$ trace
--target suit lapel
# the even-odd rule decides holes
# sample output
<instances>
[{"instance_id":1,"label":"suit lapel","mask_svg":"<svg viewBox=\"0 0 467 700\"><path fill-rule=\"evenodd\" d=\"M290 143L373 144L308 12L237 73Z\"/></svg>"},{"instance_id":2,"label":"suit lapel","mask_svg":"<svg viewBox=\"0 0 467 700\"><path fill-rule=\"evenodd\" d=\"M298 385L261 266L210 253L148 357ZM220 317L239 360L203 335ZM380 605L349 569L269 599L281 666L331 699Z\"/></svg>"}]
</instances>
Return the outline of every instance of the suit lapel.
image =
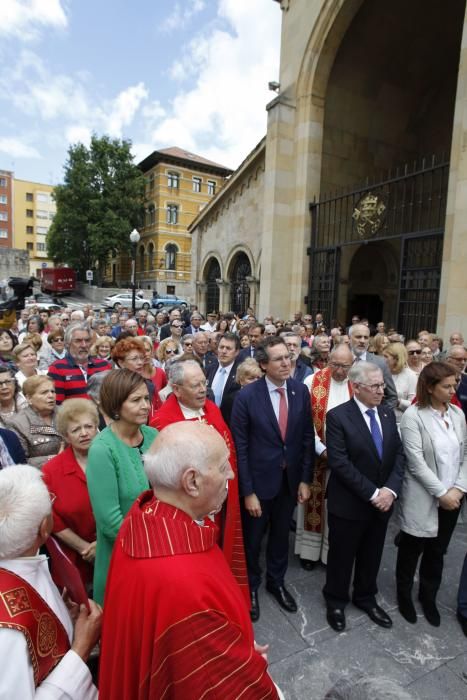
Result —
<instances>
[{"instance_id":1,"label":"suit lapel","mask_svg":"<svg viewBox=\"0 0 467 700\"><path fill-rule=\"evenodd\" d=\"M350 415L351 420L357 425L361 425L362 436L374 455L375 459L380 460L372 435L359 407L353 398L349 403ZM384 455L384 432L383 434L383 457Z\"/></svg>"},{"instance_id":2,"label":"suit lapel","mask_svg":"<svg viewBox=\"0 0 467 700\"><path fill-rule=\"evenodd\" d=\"M391 426L392 421L390 419L389 410L383 405L381 405L377 408L382 428L383 442L383 456L382 461L383 461L390 442Z\"/></svg>"},{"instance_id":3,"label":"suit lapel","mask_svg":"<svg viewBox=\"0 0 467 700\"><path fill-rule=\"evenodd\" d=\"M271 424L278 435L280 439L282 439L277 419L272 405L271 398L269 394L269 390L264 377L257 382L263 386L261 386L263 394L263 401L265 408L266 414Z\"/></svg>"}]
</instances>

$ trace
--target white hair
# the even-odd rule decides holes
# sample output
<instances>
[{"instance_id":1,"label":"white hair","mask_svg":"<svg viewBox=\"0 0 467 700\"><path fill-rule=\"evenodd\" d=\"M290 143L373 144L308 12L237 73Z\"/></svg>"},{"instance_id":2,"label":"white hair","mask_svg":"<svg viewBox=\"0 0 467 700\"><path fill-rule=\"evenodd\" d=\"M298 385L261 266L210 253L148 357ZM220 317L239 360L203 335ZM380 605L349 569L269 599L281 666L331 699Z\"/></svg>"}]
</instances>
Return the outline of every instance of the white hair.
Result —
<instances>
[{"instance_id":1,"label":"white hair","mask_svg":"<svg viewBox=\"0 0 467 700\"><path fill-rule=\"evenodd\" d=\"M32 546L37 536L42 520L51 513L51 502L48 490L42 479L41 473L37 468L27 465L16 465L0 471L0 560L21 556L26 550Z\"/></svg>"},{"instance_id":2,"label":"white hair","mask_svg":"<svg viewBox=\"0 0 467 700\"><path fill-rule=\"evenodd\" d=\"M360 361L353 364L348 374L348 379L353 383L363 383L367 380L370 373L373 372L378 371L382 373L382 369L377 365L373 363L364 361Z\"/></svg>"},{"instance_id":3,"label":"white hair","mask_svg":"<svg viewBox=\"0 0 467 700\"><path fill-rule=\"evenodd\" d=\"M153 448L143 456L145 471L152 488L162 487L170 489L179 489L183 473L189 468L193 468L201 472L205 472L208 459L213 449L212 438L222 439L214 427L195 422L195 423L183 421L169 425L160 432L153 444Z\"/></svg>"},{"instance_id":4,"label":"white hair","mask_svg":"<svg viewBox=\"0 0 467 700\"><path fill-rule=\"evenodd\" d=\"M83 311L82 310L78 310L74 309L70 314L70 321L83 321L85 320L85 316Z\"/></svg>"}]
</instances>

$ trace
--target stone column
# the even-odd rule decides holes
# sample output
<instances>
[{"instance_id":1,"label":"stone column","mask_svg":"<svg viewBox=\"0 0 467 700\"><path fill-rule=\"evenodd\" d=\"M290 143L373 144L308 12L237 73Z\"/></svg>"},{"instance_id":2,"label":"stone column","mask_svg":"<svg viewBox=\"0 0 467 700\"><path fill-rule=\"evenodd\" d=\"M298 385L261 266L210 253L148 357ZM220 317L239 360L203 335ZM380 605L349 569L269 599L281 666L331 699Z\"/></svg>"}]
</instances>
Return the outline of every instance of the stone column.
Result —
<instances>
[{"instance_id":1,"label":"stone column","mask_svg":"<svg viewBox=\"0 0 467 700\"><path fill-rule=\"evenodd\" d=\"M247 276L246 280L249 286L250 294L250 301L249 305L253 308L256 316L257 314L257 309L259 298L260 280L252 276Z\"/></svg>"},{"instance_id":2,"label":"stone column","mask_svg":"<svg viewBox=\"0 0 467 700\"><path fill-rule=\"evenodd\" d=\"M230 309L230 297L231 285L228 281L220 279L216 279L217 284L220 292L219 299L219 309L225 312Z\"/></svg>"},{"instance_id":3,"label":"stone column","mask_svg":"<svg viewBox=\"0 0 467 700\"><path fill-rule=\"evenodd\" d=\"M195 303L202 314L205 315L206 313L206 298L207 286L206 282L196 281L195 286L196 284L196 292Z\"/></svg>"},{"instance_id":4,"label":"stone column","mask_svg":"<svg viewBox=\"0 0 467 700\"><path fill-rule=\"evenodd\" d=\"M452 331L459 330L467 339L467 315L466 311L467 289L467 112L467 21L464 17L463 32L458 76L451 149L446 221L445 227L437 333L447 341Z\"/></svg>"}]
</instances>

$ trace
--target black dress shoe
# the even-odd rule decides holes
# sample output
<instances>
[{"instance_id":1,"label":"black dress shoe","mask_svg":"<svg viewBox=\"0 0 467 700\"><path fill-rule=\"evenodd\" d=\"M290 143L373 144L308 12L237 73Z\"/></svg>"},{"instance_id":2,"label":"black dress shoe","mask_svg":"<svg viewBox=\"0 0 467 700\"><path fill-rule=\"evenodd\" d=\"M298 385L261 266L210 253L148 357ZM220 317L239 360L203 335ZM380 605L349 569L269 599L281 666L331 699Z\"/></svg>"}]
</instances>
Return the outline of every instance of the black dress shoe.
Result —
<instances>
[{"instance_id":1,"label":"black dress shoe","mask_svg":"<svg viewBox=\"0 0 467 700\"><path fill-rule=\"evenodd\" d=\"M260 616L260 611L258 595L258 591L252 591L250 594L251 603L250 616L252 622L256 622Z\"/></svg>"},{"instance_id":2,"label":"black dress shoe","mask_svg":"<svg viewBox=\"0 0 467 700\"><path fill-rule=\"evenodd\" d=\"M338 632L343 632L346 626L346 622L344 610L339 608L327 608L327 612L326 617L327 621L331 628Z\"/></svg>"},{"instance_id":3,"label":"black dress shoe","mask_svg":"<svg viewBox=\"0 0 467 700\"><path fill-rule=\"evenodd\" d=\"M289 612L297 612L297 605L293 597L287 590L284 585L280 586L275 586L271 584L267 584L266 588L269 593L274 596L277 601L282 608Z\"/></svg>"},{"instance_id":4,"label":"black dress shoe","mask_svg":"<svg viewBox=\"0 0 467 700\"><path fill-rule=\"evenodd\" d=\"M424 615L429 624L435 627L439 627L441 621L439 612L436 605L434 601L429 601L420 599L420 601Z\"/></svg>"},{"instance_id":5,"label":"black dress shoe","mask_svg":"<svg viewBox=\"0 0 467 700\"><path fill-rule=\"evenodd\" d=\"M316 562L302 558L300 558L300 565L303 569L307 571L311 571L315 568Z\"/></svg>"},{"instance_id":6,"label":"black dress shoe","mask_svg":"<svg viewBox=\"0 0 467 700\"><path fill-rule=\"evenodd\" d=\"M399 613L403 616L405 620L414 625L417 621L417 616L415 608L410 595L406 595L398 594L397 596Z\"/></svg>"},{"instance_id":7,"label":"black dress shoe","mask_svg":"<svg viewBox=\"0 0 467 700\"><path fill-rule=\"evenodd\" d=\"M459 612L457 612L457 618L459 622L464 635L467 636L467 618L464 616Z\"/></svg>"},{"instance_id":8,"label":"black dress shoe","mask_svg":"<svg viewBox=\"0 0 467 700\"><path fill-rule=\"evenodd\" d=\"M378 625L384 628L388 629L392 627L392 621L388 614L379 606L376 604L368 606L362 606L354 603L355 606L360 609L367 614L370 619Z\"/></svg>"}]
</instances>

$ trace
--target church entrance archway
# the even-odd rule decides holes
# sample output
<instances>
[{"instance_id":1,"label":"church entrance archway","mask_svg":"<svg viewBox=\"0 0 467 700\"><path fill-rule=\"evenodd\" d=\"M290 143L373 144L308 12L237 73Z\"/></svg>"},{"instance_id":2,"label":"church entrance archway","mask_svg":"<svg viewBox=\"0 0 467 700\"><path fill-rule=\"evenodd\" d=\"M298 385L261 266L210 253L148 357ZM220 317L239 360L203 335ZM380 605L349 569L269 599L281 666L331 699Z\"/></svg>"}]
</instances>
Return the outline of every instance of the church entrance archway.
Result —
<instances>
[{"instance_id":1,"label":"church entrance archway","mask_svg":"<svg viewBox=\"0 0 467 700\"><path fill-rule=\"evenodd\" d=\"M354 304L358 302L372 314L379 313L378 304L382 303L383 320L397 325L400 332L410 335L417 326L435 329L437 312L445 221L451 139L465 0L455 0L444 7L441 32L438 3L424 0L405 1L365 0L353 17L336 53L325 91L321 177L319 201L311 204L312 221L308 307L311 313L324 312L328 320L336 318L345 323L350 320ZM389 245L395 258L395 278L389 305L383 280L363 280L360 289L352 292L356 279L350 275L350 261L358 248L361 267L374 273L371 244L384 241Z\"/></svg>"}]
</instances>

